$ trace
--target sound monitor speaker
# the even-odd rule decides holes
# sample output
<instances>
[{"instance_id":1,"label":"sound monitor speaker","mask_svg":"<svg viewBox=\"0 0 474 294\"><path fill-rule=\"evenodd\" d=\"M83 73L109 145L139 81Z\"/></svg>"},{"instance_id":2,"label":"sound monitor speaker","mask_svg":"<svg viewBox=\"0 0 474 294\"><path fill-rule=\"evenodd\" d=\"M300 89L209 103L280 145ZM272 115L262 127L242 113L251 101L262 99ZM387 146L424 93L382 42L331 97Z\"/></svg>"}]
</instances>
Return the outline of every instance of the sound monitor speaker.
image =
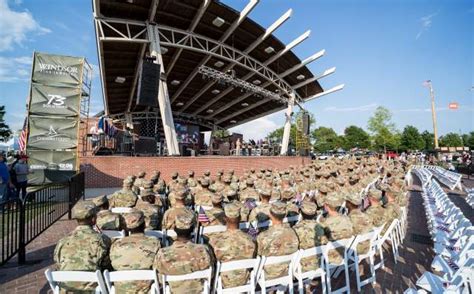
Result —
<instances>
[{"instance_id":1,"label":"sound monitor speaker","mask_svg":"<svg viewBox=\"0 0 474 294\"><path fill-rule=\"evenodd\" d=\"M309 135L310 131L310 117L308 113L304 113L302 118L303 122L303 132L305 135Z\"/></svg>"},{"instance_id":2,"label":"sound monitor speaker","mask_svg":"<svg viewBox=\"0 0 474 294\"><path fill-rule=\"evenodd\" d=\"M137 98L136 104L140 106L158 107L158 103L157 103L159 87L160 75L160 64L156 64L150 59L144 59L141 70L138 83Z\"/></svg>"},{"instance_id":3,"label":"sound monitor speaker","mask_svg":"<svg viewBox=\"0 0 474 294\"><path fill-rule=\"evenodd\" d=\"M152 154L152 155L157 153L157 147L156 142L154 139L146 138L141 138L135 142L135 153L138 154Z\"/></svg>"}]
</instances>

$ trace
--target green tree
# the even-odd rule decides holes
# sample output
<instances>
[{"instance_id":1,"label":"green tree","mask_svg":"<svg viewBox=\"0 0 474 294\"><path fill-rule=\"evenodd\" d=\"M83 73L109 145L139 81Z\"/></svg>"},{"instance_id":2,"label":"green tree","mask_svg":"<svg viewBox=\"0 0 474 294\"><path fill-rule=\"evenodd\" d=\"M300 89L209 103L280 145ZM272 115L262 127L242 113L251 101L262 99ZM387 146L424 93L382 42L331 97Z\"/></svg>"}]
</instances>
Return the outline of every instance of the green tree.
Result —
<instances>
[{"instance_id":1,"label":"green tree","mask_svg":"<svg viewBox=\"0 0 474 294\"><path fill-rule=\"evenodd\" d=\"M424 142L424 146L423 149L426 150L433 150L434 148L434 137L433 133L431 133L425 130L422 134L421 132L421 136Z\"/></svg>"},{"instance_id":2,"label":"green tree","mask_svg":"<svg viewBox=\"0 0 474 294\"><path fill-rule=\"evenodd\" d=\"M7 141L10 137L12 133L9 127L5 122L4 119L5 112L5 107L6 106L2 105L0 107L0 141Z\"/></svg>"},{"instance_id":3,"label":"green tree","mask_svg":"<svg viewBox=\"0 0 474 294\"><path fill-rule=\"evenodd\" d=\"M345 128L344 133L344 149L349 150L353 148L369 148L370 146L370 137L368 133L366 131L359 127L352 125L350 126Z\"/></svg>"},{"instance_id":4,"label":"green tree","mask_svg":"<svg viewBox=\"0 0 474 294\"><path fill-rule=\"evenodd\" d=\"M342 147L341 139L332 128L323 127L319 127L311 132L311 137L314 141L314 147L316 151L321 152L325 152L336 149Z\"/></svg>"},{"instance_id":5,"label":"green tree","mask_svg":"<svg viewBox=\"0 0 474 294\"><path fill-rule=\"evenodd\" d=\"M399 137L395 135L396 130L393 122L391 122L392 115L390 111L385 107L379 106L375 111L373 116L369 119L368 124L368 128L371 132L373 137L374 147L379 150L393 149L397 149L399 144Z\"/></svg>"},{"instance_id":6,"label":"green tree","mask_svg":"<svg viewBox=\"0 0 474 294\"><path fill-rule=\"evenodd\" d=\"M467 141L463 141L464 145L464 146L468 146L471 150L474 150L474 132L470 132L467 139L465 140Z\"/></svg>"},{"instance_id":7,"label":"green tree","mask_svg":"<svg viewBox=\"0 0 474 294\"><path fill-rule=\"evenodd\" d=\"M422 150L425 146L425 142L423 138L416 127L409 125L404 128L404 129L401 135L401 147L400 145L401 150L405 151L412 150L410 151L418 150Z\"/></svg>"},{"instance_id":8,"label":"green tree","mask_svg":"<svg viewBox=\"0 0 474 294\"><path fill-rule=\"evenodd\" d=\"M283 137L284 129L284 127L279 127L281 128L276 129L268 134L267 134L266 138L271 140L274 142L281 142ZM292 141L296 139L296 125L295 118L300 114L299 112L295 115L294 115L292 120L290 132L290 141ZM313 114L309 112L310 118L310 128L311 130L311 126L315 125L316 121Z\"/></svg>"},{"instance_id":9,"label":"green tree","mask_svg":"<svg viewBox=\"0 0 474 294\"><path fill-rule=\"evenodd\" d=\"M230 135L229 131L226 129L219 129L212 131L212 137L222 138L226 137Z\"/></svg>"},{"instance_id":10,"label":"green tree","mask_svg":"<svg viewBox=\"0 0 474 294\"><path fill-rule=\"evenodd\" d=\"M455 133L449 133L445 135L440 137L439 143L441 147L458 147L462 146L462 140L460 135Z\"/></svg>"}]
</instances>

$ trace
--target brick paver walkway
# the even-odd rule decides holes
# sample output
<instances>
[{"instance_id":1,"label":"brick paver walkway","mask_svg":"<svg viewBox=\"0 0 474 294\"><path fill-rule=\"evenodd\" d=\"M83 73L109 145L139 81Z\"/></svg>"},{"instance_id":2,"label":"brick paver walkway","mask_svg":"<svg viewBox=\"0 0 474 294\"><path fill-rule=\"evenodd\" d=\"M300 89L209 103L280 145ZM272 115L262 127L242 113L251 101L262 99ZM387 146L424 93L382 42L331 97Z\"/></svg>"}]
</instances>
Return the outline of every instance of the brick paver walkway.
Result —
<instances>
[{"instance_id":1,"label":"brick paver walkway","mask_svg":"<svg viewBox=\"0 0 474 294\"><path fill-rule=\"evenodd\" d=\"M402 293L406 288L415 286L416 281L425 271L430 269L433 256L432 246L415 241L422 239L429 239L421 194L414 189L409 199L408 224L406 237L399 249L399 258L395 265L389 245L384 252L385 268L379 269L376 273L377 285L368 285L363 288L363 293ZM0 268L0 293L50 293L44 274L45 269L52 266L53 262L52 258L55 245L59 239L74 229L75 222L63 218L52 226L35 240L27 248L27 260L32 264L18 266L15 257L8 263ZM356 292L355 274L351 271L351 288ZM340 283L343 275L340 276L333 287ZM419 235L427 237L421 239Z\"/></svg>"}]
</instances>

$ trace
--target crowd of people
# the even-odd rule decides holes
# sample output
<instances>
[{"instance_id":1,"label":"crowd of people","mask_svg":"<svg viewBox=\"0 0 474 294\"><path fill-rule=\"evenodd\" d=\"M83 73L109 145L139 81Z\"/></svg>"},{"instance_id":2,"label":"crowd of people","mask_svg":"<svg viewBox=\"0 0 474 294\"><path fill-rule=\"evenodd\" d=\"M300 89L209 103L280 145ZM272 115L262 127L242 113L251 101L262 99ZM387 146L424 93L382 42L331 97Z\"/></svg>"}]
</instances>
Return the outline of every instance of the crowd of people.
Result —
<instances>
[{"instance_id":1,"label":"crowd of people","mask_svg":"<svg viewBox=\"0 0 474 294\"><path fill-rule=\"evenodd\" d=\"M259 170L251 169L238 176L232 171L219 171L214 175L207 171L198 179L191 170L186 176L173 173L169 182L165 182L157 171L148 180L144 171L123 181L123 188L113 194L79 202L73 209L73 215L79 224L72 233L58 242L54 254L57 270L74 270L91 271L107 269L113 271L127 270L154 269L160 274L179 275L215 267L217 261L223 262L253 258L257 256L278 256L291 254L300 249L306 249L371 231L375 227L388 227L393 219L400 218L402 208L407 205L406 173L409 167L405 162L364 157L316 162L302 166L290 166L285 170L263 168ZM246 270L235 270L221 274L224 289L247 283L250 272ZM147 293L151 284L147 281L115 282L117 293ZM172 293L197 293L202 291L202 283L198 279L184 282L169 282ZM208 226L225 225L226 231L205 235L203 245L196 242L197 226ZM264 267L265 278L270 279L284 275L288 270L288 263L283 263ZM151 230L175 230L176 236L164 243L146 233ZM62 288L74 291L95 289L91 283L70 282L62 284ZM320 266L320 262L311 257L302 259L303 270L315 269ZM331 249L328 262L336 263L343 258L343 252ZM112 230L126 230L127 236L110 240L106 233ZM367 241L357 246L357 252L364 253L370 249ZM284 222L291 216L299 216L295 222ZM246 229L239 229L242 222L251 223ZM120 213L112 212L120 208Z\"/></svg>"},{"instance_id":2,"label":"crowd of people","mask_svg":"<svg viewBox=\"0 0 474 294\"><path fill-rule=\"evenodd\" d=\"M12 199L20 198L22 201L25 199L27 192L28 180L28 176L31 172L27 162L28 157L24 154L16 154L8 158L5 154L0 152L0 203Z\"/></svg>"}]
</instances>

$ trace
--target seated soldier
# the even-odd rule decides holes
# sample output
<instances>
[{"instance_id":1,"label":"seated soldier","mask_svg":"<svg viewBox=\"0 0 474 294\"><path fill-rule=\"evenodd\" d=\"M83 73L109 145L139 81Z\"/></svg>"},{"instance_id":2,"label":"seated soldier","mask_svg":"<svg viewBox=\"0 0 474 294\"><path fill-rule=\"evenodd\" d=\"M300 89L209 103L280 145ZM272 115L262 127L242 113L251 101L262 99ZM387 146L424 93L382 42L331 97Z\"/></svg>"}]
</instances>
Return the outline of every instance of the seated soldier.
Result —
<instances>
[{"instance_id":1,"label":"seated soldier","mask_svg":"<svg viewBox=\"0 0 474 294\"><path fill-rule=\"evenodd\" d=\"M178 190L180 191L175 191L175 195L174 197L175 201L175 205L167 210L163 216L162 225L162 230L175 229L175 221L178 215L187 215L194 218L195 217L194 212L185 206L185 199L186 191L182 190Z\"/></svg>"},{"instance_id":2,"label":"seated soldier","mask_svg":"<svg viewBox=\"0 0 474 294\"><path fill-rule=\"evenodd\" d=\"M212 204L211 198L215 194L210 190L209 185L209 181L207 178L203 178L202 180L201 178L200 184L202 188L196 191L194 198L195 202L196 205L205 206L211 206Z\"/></svg>"},{"instance_id":3,"label":"seated soldier","mask_svg":"<svg viewBox=\"0 0 474 294\"><path fill-rule=\"evenodd\" d=\"M155 230L159 229L160 225L161 218L160 207L154 203L156 199L154 192L152 190L152 182L148 181L144 183L143 188L140 192L140 198L137 202L135 208L141 210L145 217L145 228L151 230Z\"/></svg>"},{"instance_id":4,"label":"seated soldier","mask_svg":"<svg viewBox=\"0 0 474 294\"><path fill-rule=\"evenodd\" d=\"M271 191L267 189L263 189L259 191L260 197L260 201L261 201L259 205L252 209L249 216L249 222L253 222L255 221L260 222L264 222L269 220L270 218L270 212L271 204L269 203L271 195Z\"/></svg>"},{"instance_id":5,"label":"seated soldier","mask_svg":"<svg viewBox=\"0 0 474 294\"><path fill-rule=\"evenodd\" d=\"M92 200L96 206L100 211L97 212L96 219L96 223L95 227L100 231L105 230L121 230L122 224L121 218L120 214L114 213L109 210L109 203L106 195L102 195L97 197Z\"/></svg>"},{"instance_id":6,"label":"seated soldier","mask_svg":"<svg viewBox=\"0 0 474 294\"><path fill-rule=\"evenodd\" d=\"M182 214L177 216L174 222L177 238L170 247L166 247L159 250L154 263L154 267L160 274L171 275L180 275L187 274L198 271L204 270L212 266L214 262L211 254L207 245L195 244L191 242L191 234L195 225L195 218L186 214ZM202 285L204 281L198 280L192 280L181 282L169 282L171 293L201 293L203 289Z\"/></svg>"},{"instance_id":7,"label":"seated soldier","mask_svg":"<svg viewBox=\"0 0 474 294\"><path fill-rule=\"evenodd\" d=\"M153 268L153 264L157 253L160 248L160 243L155 237L149 237L144 235L145 223L144 213L134 208L132 212L124 214L126 228L130 235L119 239L115 239L110 250L110 259L113 270L117 271L124 270L148 270ZM130 281L128 282L118 282L114 283L116 293L148 293L151 286L151 281Z\"/></svg>"},{"instance_id":8,"label":"seated soldier","mask_svg":"<svg viewBox=\"0 0 474 294\"><path fill-rule=\"evenodd\" d=\"M205 211L206 216L209 220L209 222L202 223L201 225L205 226L224 225L226 224L225 219L225 215L224 210L222 204L223 198L221 194L213 194L211 198L212 206L212 208Z\"/></svg>"},{"instance_id":9,"label":"seated soldier","mask_svg":"<svg viewBox=\"0 0 474 294\"><path fill-rule=\"evenodd\" d=\"M108 237L93 230L93 227L95 223L96 207L92 201L80 201L72 208L72 217L77 220L78 225L73 232L59 241L56 246L54 252L54 260L58 271L87 271L94 272L98 270L102 271L106 269L110 269L109 251L111 242ZM69 282L60 284L60 288L65 290L75 292L94 291L96 287L96 283L84 282Z\"/></svg>"},{"instance_id":10,"label":"seated soldier","mask_svg":"<svg viewBox=\"0 0 474 294\"><path fill-rule=\"evenodd\" d=\"M346 201L346 206L349 211L348 215L351 221L353 226L353 230L355 235L360 235L365 234L369 232L373 229L373 224L371 219L366 213L362 212L361 208L362 204L362 197L357 193L347 193L345 197ZM370 242L366 241L357 245L357 252L359 255L368 253Z\"/></svg>"},{"instance_id":11,"label":"seated soldier","mask_svg":"<svg viewBox=\"0 0 474 294\"><path fill-rule=\"evenodd\" d=\"M299 246L298 238L294 230L282 222L284 217L286 216L286 204L279 201L277 201L272 204L270 211L270 218L272 222L272 226L267 230L258 234L257 241L258 254L261 256L277 256L288 255L294 253L298 250ZM288 274L288 263L283 263L264 267L265 279L274 279Z\"/></svg>"},{"instance_id":12,"label":"seated soldier","mask_svg":"<svg viewBox=\"0 0 474 294\"><path fill-rule=\"evenodd\" d=\"M215 256L219 261L224 262L254 258L256 254L256 245L249 235L239 230L240 216L240 207L232 203L225 205L225 215L227 226L227 230L224 232L213 234L210 238L210 244L213 249ZM225 272L221 273L223 288L230 288L240 286L246 284L249 278L249 270L234 270L236 271Z\"/></svg>"},{"instance_id":13,"label":"seated soldier","mask_svg":"<svg viewBox=\"0 0 474 294\"><path fill-rule=\"evenodd\" d=\"M131 207L135 206L137 200L137 196L132 190L133 183L133 179L131 177L127 177L123 182L123 186L122 190L113 193L109 200L109 204L111 208L118 207Z\"/></svg>"}]
</instances>

